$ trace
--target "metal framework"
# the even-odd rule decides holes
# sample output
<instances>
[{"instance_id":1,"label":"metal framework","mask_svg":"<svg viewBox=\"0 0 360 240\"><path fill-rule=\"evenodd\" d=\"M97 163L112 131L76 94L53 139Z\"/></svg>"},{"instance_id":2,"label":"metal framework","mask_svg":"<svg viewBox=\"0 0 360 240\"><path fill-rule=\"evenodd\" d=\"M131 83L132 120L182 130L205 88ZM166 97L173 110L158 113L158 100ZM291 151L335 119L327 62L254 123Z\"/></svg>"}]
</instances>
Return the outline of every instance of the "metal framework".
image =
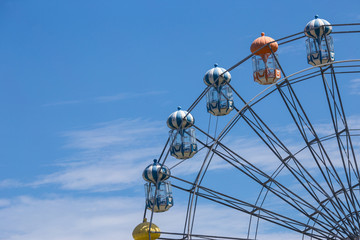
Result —
<instances>
[{"instance_id":1,"label":"metal framework","mask_svg":"<svg viewBox=\"0 0 360 240\"><path fill-rule=\"evenodd\" d=\"M303 239L358 239L360 235L360 173L357 161L359 141L355 138L360 135L360 129L354 129L350 128L342 98L338 77L344 74L351 74L358 77L360 72L360 60L337 61L308 68L287 76L279 60L275 58L282 72L283 78L260 93L248 102L237 92L235 87L229 84L237 99L235 108L236 113L221 131L213 136L207 131L194 124L199 135L204 136L206 140L197 139L201 151L206 152L205 156L202 160L201 167L192 181L172 175L172 186L188 193L189 196L185 223L181 232L161 232L161 239L240 239L256 239L259 220L264 220L301 234ZM244 238L228 237L193 233L199 197L247 214L250 216L248 235ZM229 195L204 186L203 181L214 156L260 185L261 190L255 202L250 203ZM240 153L225 144L224 139L232 129L238 125L240 121L250 129L267 148L279 162L278 168L271 173L254 164ZM331 126L328 130L328 134L319 133L316 123L306 111L296 91L297 85L315 79L320 79L323 87L323 92L331 121ZM285 110L289 115L302 147L296 150L288 146L284 137L279 135L276 129L272 128L256 109L257 105L273 95L278 95L283 104ZM292 214L288 214L273 210L266 205L266 199L270 195L278 199L280 203L290 209ZM334 28L351 27L351 31L336 31L331 34L352 34L360 33L359 24L333 24ZM304 38L303 31L295 34L276 40L280 46ZM298 191L287 183L279 180L279 175L285 172L297 183ZM169 138L158 160L163 164L167 162L169 154ZM188 109L188 113L192 111L204 97L211 86L207 86L204 90ZM251 58L251 54L227 70L232 71ZM304 154L311 160L315 170L309 168L302 158ZM328 145L329 141L336 146L329 151ZM185 161L180 161L171 168L177 167ZM153 212L151 212L150 225L153 218ZM335 148L337 154L332 153ZM144 217L147 212L145 208Z\"/></svg>"}]
</instances>

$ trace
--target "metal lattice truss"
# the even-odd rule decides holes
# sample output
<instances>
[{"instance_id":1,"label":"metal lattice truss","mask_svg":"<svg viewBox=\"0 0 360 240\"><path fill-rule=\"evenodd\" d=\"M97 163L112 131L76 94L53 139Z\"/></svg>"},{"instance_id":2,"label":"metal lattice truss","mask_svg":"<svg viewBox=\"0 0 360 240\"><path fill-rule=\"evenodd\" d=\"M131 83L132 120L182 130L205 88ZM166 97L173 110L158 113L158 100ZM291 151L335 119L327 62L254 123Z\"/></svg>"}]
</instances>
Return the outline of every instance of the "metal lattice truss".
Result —
<instances>
[{"instance_id":1,"label":"metal lattice truss","mask_svg":"<svg viewBox=\"0 0 360 240\"><path fill-rule=\"evenodd\" d=\"M277 58L276 60L282 72L283 79L270 86L257 96L248 102L243 99L233 86L229 85L239 100L236 106L244 105L240 108L235 107L236 113L217 136L212 136L206 131L195 125L196 130L210 141L197 140L202 150L206 152L200 169L193 181L186 180L176 176L172 176L174 187L189 193L188 207L183 232L179 233L162 232L162 239L243 239L238 238L219 236L210 236L202 234L193 234L193 228L198 198L203 198L237 211L243 212L251 216L250 222L261 219L275 224L299 233L312 239L358 239L360 232L360 176L354 137L360 136L360 129L350 129L343 104L337 78L342 74L360 74L360 60L352 60L333 62L306 69L291 75L287 76ZM255 203L250 203L207 187L202 184L210 163L215 156L225 162L260 185L262 189ZM224 141L225 136L240 122L247 125L279 161L279 167L270 174L254 164L240 153L226 145ZM329 113L331 117L331 128L328 135L319 134L297 95L294 86L302 82L314 78L321 78ZM303 147L295 151L287 146L282 137L277 134L256 111L256 105L269 96L278 94L291 118ZM265 199L270 194L290 209L292 214L288 215L269 208L264 205ZM296 182L302 191L296 191L278 179L279 174L285 170ZM306 151L311 158L316 169L316 173L303 163L299 155ZM335 163L325 144L328 141L333 141L336 145L338 159ZM303 38L303 32L277 40L280 45ZM191 112L204 97L210 87L209 85L200 95L187 111ZM163 165L166 161L169 153L168 148L169 144L169 139L160 157ZM227 70L232 71L253 56L249 56ZM336 32L332 33L359 33L359 30ZM339 24L334 26L359 26L360 24ZM250 239L249 233L246 239Z\"/></svg>"}]
</instances>

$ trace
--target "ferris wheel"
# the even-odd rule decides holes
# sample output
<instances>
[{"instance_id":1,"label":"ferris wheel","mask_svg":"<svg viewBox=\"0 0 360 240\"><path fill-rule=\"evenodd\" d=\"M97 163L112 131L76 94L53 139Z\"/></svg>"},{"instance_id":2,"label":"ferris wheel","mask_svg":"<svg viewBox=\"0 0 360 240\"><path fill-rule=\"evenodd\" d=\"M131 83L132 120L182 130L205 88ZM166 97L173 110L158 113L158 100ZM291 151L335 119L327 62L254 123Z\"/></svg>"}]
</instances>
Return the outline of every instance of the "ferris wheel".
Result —
<instances>
[{"instance_id":1,"label":"ferris wheel","mask_svg":"<svg viewBox=\"0 0 360 240\"><path fill-rule=\"evenodd\" d=\"M169 137L158 159L146 167L143 173L145 184L145 200L144 221L133 230L134 240L177 239L258 239L262 222L298 235L298 239L360 239L360 145L360 122L359 93L351 92L350 83L360 82L360 59L347 60L335 59L336 39L360 33L359 24L332 24L317 16L305 26L305 30L276 40L262 33L250 46L251 54L228 69L216 65L204 75L205 89L186 111L179 108L168 117ZM244 236L226 236L222 234L201 233L196 231L197 214L203 202L208 202L225 209L247 216L246 229ZM311 66L288 75L278 50L292 43L305 43L306 61ZM171 210L178 200L172 190L180 192L186 203L183 222L176 231L169 231L155 225L154 216L165 212L171 216ZM237 70L252 61L252 77L256 83L263 87L258 94L250 98L244 97L246 90L241 90L230 79L239 74ZM194 174L183 174L184 168ZM221 173L214 173L213 169L222 169ZM208 116L207 122L200 114Z\"/></svg>"}]
</instances>

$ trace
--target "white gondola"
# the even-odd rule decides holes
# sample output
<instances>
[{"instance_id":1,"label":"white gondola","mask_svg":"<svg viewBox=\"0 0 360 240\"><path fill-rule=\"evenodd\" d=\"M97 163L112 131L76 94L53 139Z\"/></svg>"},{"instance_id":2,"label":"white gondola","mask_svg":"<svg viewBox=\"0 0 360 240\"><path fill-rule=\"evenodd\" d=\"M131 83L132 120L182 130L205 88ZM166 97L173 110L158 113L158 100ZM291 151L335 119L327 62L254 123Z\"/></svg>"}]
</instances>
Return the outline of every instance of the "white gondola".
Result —
<instances>
[{"instance_id":1,"label":"white gondola","mask_svg":"<svg viewBox=\"0 0 360 240\"><path fill-rule=\"evenodd\" d=\"M306 26L304 32L307 37L306 41L307 59L308 64L315 66L326 63L335 61L335 57L333 39L329 34L331 33L332 29L329 22L323 19L321 19L316 15L314 20L310 21Z\"/></svg>"},{"instance_id":2,"label":"white gondola","mask_svg":"<svg viewBox=\"0 0 360 240\"><path fill-rule=\"evenodd\" d=\"M152 210L155 212L163 212L169 210L173 205L173 199L171 189L171 185L169 181L164 181L170 177L170 170L165 165L161 165L155 158L154 163L145 168L143 172L143 176L144 180L149 182L145 184L145 189L146 205L147 209Z\"/></svg>"},{"instance_id":3,"label":"white gondola","mask_svg":"<svg viewBox=\"0 0 360 240\"><path fill-rule=\"evenodd\" d=\"M178 111L175 112L170 115L167 121L168 127L172 129L169 131L170 139L170 154L174 157L178 159L187 159L192 157L196 154L197 150L197 146L195 133L195 129L191 128L195 121L192 115L185 111L181 110L181 107L178 107Z\"/></svg>"},{"instance_id":4,"label":"white gondola","mask_svg":"<svg viewBox=\"0 0 360 240\"><path fill-rule=\"evenodd\" d=\"M231 74L224 69L225 68L221 68L215 63L215 67L209 70L205 75L203 80L206 85L211 86L207 94L207 111L215 116L221 116L229 114L233 110L234 106L233 96L231 88L226 84L230 82L231 78Z\"/></svg>"}]
</instances>

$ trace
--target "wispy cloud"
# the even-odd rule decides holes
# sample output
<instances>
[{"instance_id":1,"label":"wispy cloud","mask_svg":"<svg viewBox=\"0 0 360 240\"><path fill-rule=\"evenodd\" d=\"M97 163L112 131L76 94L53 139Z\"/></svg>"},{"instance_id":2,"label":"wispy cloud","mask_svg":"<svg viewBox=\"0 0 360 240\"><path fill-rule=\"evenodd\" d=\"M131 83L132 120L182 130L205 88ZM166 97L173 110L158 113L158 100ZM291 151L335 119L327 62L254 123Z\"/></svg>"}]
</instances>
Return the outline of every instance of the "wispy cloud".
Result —
<instances>
[{"instance_id":1,"label":"wispy cloud","mask_svg":"<svg viewBox=\"0 0 360 240\"><path fill-rule=\"evenodd\" d=\"M127 239L131 239L131 231L140 221L142 213L142 199L132 198L66 198L47 198L39 199L26 196L22 196L10 200L6 200L6 204L0 206L0 218L7 220L0 223L0 239L15 240L33 240L46 239L61 240L66 239L75 240L116 239L120 238Z\"/></svg>"},{"instance_id":2,"label":"wispy cloud","mask_svg":"<svg viewBox=\"0 0 360 240\"><path fill-rule=\"evenodd\" d=\"M41 199L25 196L21 196L10 200L5 200L6 204L0 206L0 218L7 220L0 223L0 239L15 240L39 240L44 239L61 240L65 239L74 240L123 239L132 239L132 231L136 225L142 222L143 208L143 198L116 197L85 197L81 198L61 197L48 197ZM248 216L232 209L212 204L204 204L198 207L196 214L196 218L193 233L204 234L223 236L245 237L249 220ZM154 215L154 222L163 232L182 232L185 221L186 208L186 204L178 203L167 212ZM279 233L277 239L298 239L293 237L287 233ZM267 237L269 233L262 231L262 239L276 239ZM288 236L291 238L284 238L281 236Z\"/></svg>"},{"instance_id":3,"label":"wispy cloud","mask_svg":"<svg viewBox=\"0 0 360 240\"><path fill-rule=\"evenodd\" d=\"M167 136L167 130L163 122L140 119L119 119L115 121L101 123L85 129L65 132L60 135L68 141L64 147L73 149L77 152L60 163L57 171L40 177L30 185L36 187L52 184L58 185L66 190L98 192L128 189L135 186L142 189L139 185L144 184L140 174L146 166L145 162L151 163L151 159L157 157L161 151ZM74 198L58 197L39 199L28 197L21 197L13 199L0 199L0 218L8 219L6 223L0 225L0 239L18 240L47 239L93 240L106 238L111 239L120 238L131 239L131 231L141 220L144 199L124 197ZM194 232L230 236L245 236L249 217L229 208L221 208L217 205L201 204L198 208ZM279 160L268 154L268 150L260 144L259 140L246 138L236 140L227 138L229 147L250 160L255 165L270 172L279 165ZM155 217L154 222L164 231L172 231L179 232L179 226L183 226L186 209L186 204L177 202L186 201L175 196L176 205L168 212ZM200 167L206 151L203 151L174 170L175 176L195 173ZM298 235L282 232L275 235L271 227L267 228L267 223L261 225L266 228L259 235L263 239L293 239L298 239ZM209 170L226 169L232 167L219 158L215 158ZM315 165L308 154L304 154L301 159L309 170ZM272 204L279 208L279 199L275 198L267 201L268 206ZM8 180L3 182L3 186L9 186L18 182ZM293 189L294 181L283 183ZM358 118L348 118L354 124L358 124ZM179 160L169 159L169 167ZM298 149L298 145L294 144L293 148ZM288 130L293 133L291 125ZM336 150L336 144L332 147ZM326 130L325 124L322 129ZM18 211L22 213L19 217Z\"/></svg>"},{"instance_id":4,"label":"wispy cloud","mask_svg":"<svg viewBox=\"0 0 360 240\"><path fill-rule=\"evenodd\" d=\"M20 182L16 180L12 179L6 179L1 181L0 182L0 188L11 188L23 186L23 183Z\"/></svg>"},{"instance_id":5,"label":"wispy cloud","mask_svg":"<svg viewBox=\"0 0 360 240\"><path fill-rule=\"evenodd\" d=\"M44 107L60 106L67 105L71 105L83 103L104 103L117 101L131 99L141 97L148 97L161 95L167 93L167 91L149 91L145 92L124 92L113 95L96 97L91 99L73 100L66 100L53 102L41 105Z\"/></svg>"},{"instance_id":6,"label":"wispy cloud","mask_svg":"<svg viewBox=\"0 0 360 240\"><path fill-rule=\"evenodd\" d=\"M354 79L350 81L350 94L356 95L360 95L360 78L356 79Z\"/></svg>"},{"instance_id":7,"label":"wispy cloud","mask_svg":"<svg viewBox=\"0 0 360 240\"><path fill-rule=\"evenodd\" d=\"M84 154L90 156L87 160L85 156L78 156L75 163L64 164L63 168L54 173L42 177L37 181L33 182L31 186L39 186L45 184L59 184L63 189L72 190L103 191L111 191L125 189L142 182L141 174L146 165L143 164L147 161L151 163L151 158L158 153L159 149L142 149L142 151L135 149L124 153L111 153L100 158L91 154Z\"/></svg>"},{"instance_id":8,"label":"wispy cloud","mask_svg":"<svg viewBox=\"0 0 360 240\"><path fill-rule=\"evenodd\" d=\"M0 208L8 206L12 203L11 202L9 199L0 199Z\"/></svg>"},{"instance_id":9,"label":"wispy cloud","mask_svg":"<svg viewBox=\"0 0 360 240\"><path fill-rule=\"evenodd\" d=\"M88 129L66 132L61 135L67 139L67 143L64 147L77 150L77 152L59 164L59 170L55 172L41 177L30 185L38 187L44 184L59 184L63 189L74 190L103 191L111 191L126 188L141 181L141 173L146 166L145 162L151 163L153 158L156 158L161 151L162 143L166 141L167 135L163 122L153 122L148 120L134 119L136 120L123 119L99 124Z\"/></svg>"},{"instance_id":10,"label":"wispy cloud","mask_svg":"<svg viewBox=\"0 0 360 240\"><path fill-rule=\"evenodd\" d=\"M165 128L163 122L153 122L143 119L121 119L113 121L98 124L91 128L83 130L65 132L61 135L69 140L65 147L86 150L94 150L111 147L117 145L123 148L130 145L138 147L142 144L149 144L148 137L166 135Z\"/></svg>"},{"instance_id":11,"label":"wispy cloud","mask_svg":"<svg viewBox=\"0 0 360 240\"><path fill-rule=\"evenodd\" d=\"M121 119L114 121L101 123L89 128L61 133L68 140L64 147L73 149L77 152L58 164L58 170L40 177L29 185L35 187L39 187L46 184L55 184L66 190L99 191L111 191L129 188L142 182L141 175L143 169L155 158L160 154L167 137L167 129L162 122L154 122L142 119ZM282 163L260 140L236 136L230 136L225 143L231 149L235 149L237 153L259 168L270 174ZM206 154L206 149L195 155L192 159L188 159L172 170L173 176L182 177L191 176L199 171ZM330 158L333 159L334 166L342 167L337 144L335 140L324 143ZM305 150L296 156L307 169L316 173L316 164L309 151ZM220 158L215 156L209 168L210 172L220 169L234 169L231 165ZM301 143L296 140L287 142L287 147L294 153L304 147L306 143ZM19 182L12 180L5 180L0 183L0 187L23 186ZM328 134L328 124L320 124L315 127L323 134ZM169 168L178 164L179 160L169 157L166 164ZM358 119L354 117L348 117L352 127L360 124ZM293 126L283 127L284 135L288 132L294 134ZM290 174L286 170L283 174Z\"/></svg>"},{"instance_id":12,"label":"wispy cloud","mask_svg":"<svg viewBox=\"0 0 360 240\"><path fill-rule=\"evenodd\" d=\"M114 95L109 96L105 96L97 97L96 100L98 102L106 102L119 101L119 100L135 98L139 97L152 96L161 95L167 93L167 91L147 91L149 92L135 93L136 92L130 93L132 92L125 93L121 93Z\"/></svg>"},{"instance_id":13,"label":"wispy cloud","mask_svg":"<svg viewBox=\"0 0 360 240\"><path fill-rule=\"evenodd\" d=\"M302 42L297 42L290 45L284 46L284 45L278 48L277 54L281 55L284 54L288 54L290 53L294 55L302 55L304 50L305 46Z\"/></svg>"},{"instance_id":14,"label":"wispy cloud","mask_svg":"<svg viewBox=\"0 0 360 240\"><path fill-rule=\"evenodd\" d=\"M60 101L44 104L43 103L43 107L58 106L67 105L78 104L84 102L80 100L68 100L66 101Z\"/></svg>"}]
</instances>

